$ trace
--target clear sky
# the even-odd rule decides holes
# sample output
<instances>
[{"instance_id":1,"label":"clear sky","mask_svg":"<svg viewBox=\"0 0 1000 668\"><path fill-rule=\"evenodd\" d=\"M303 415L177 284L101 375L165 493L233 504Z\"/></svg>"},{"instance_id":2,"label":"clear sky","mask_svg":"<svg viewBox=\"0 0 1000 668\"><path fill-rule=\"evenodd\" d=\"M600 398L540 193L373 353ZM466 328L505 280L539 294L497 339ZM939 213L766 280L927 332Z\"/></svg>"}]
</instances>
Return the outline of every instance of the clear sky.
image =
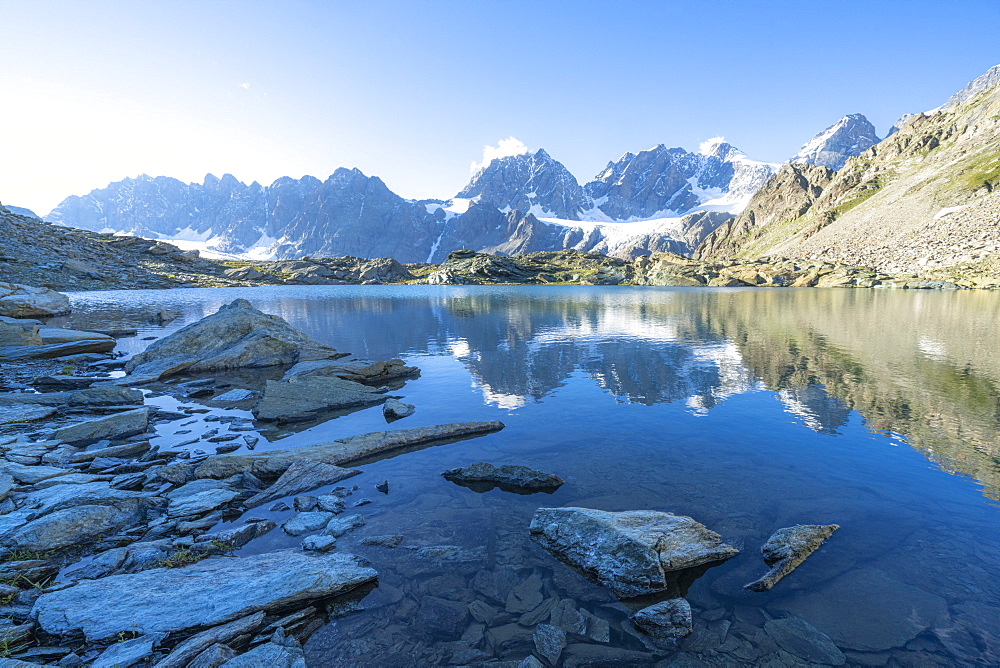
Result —
<instances>
[{"instance_id":1,"label":"clear sky","mask_svg":"<svg viewBox=\"0 0 1000 668\"><path fill-rule=\"evenodd\" d=\"M46 213L63 198L143 173L200 182L207 172L267 183L282 175L325 177L341 165L379 176L398 194L410 198L451 197L468 181L471 162L482 159L484 147L514 136L532 149L544 148L584 183L620 154L663 143L693 150L706 138L722 135L753 158L777 162L787 159L809 138L847 113L865 113L882 135L902 113L927 110L1000 61L1000 1L666 1L357 1L99 1L0 0L0 201Z\"/></svg>"}]
</instances>

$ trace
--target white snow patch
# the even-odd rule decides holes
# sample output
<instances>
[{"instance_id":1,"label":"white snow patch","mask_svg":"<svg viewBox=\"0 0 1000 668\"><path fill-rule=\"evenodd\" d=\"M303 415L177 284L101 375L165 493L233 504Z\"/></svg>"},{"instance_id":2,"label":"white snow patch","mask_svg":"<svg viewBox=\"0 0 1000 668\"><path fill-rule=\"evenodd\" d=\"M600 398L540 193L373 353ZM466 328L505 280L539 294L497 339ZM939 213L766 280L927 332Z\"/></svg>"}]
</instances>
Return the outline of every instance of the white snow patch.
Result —
<instances>
[{"instance_id":1,"label":"white snow patch","mask_svg":"<svg viewBox=\"0 0 1000 668\"><path fill-rule=\"evenodd\" d=\"M447 212L453 215L458 215L466 213L473 202L475 202L477 198L473 199L456 197L448 201L442 208Z\"/></svg>"},{"instance_id":2,"label":"white snow patch","mask_svg":"<svg viewBox=\"0 0 1000 668\"><path fill-rule=\"evenodd\" d=\"M951 207L942 208L932 219L937 220L945 216L950 214L961 210L969 206L967 203L966 205L962 205Z\"/></svg>"},{"instance_id":3,"label":"white snow patch","mask_svg":"<svg viewBox=\"0 0 1000 668\"><path fill-rule=\"evenodd\" d=\"M699 144L699 153L702 155L712 155L717 147L721 144L726 142L726 138L723 136L719 136L708 139Z\"/></svg>"}]
</instances>

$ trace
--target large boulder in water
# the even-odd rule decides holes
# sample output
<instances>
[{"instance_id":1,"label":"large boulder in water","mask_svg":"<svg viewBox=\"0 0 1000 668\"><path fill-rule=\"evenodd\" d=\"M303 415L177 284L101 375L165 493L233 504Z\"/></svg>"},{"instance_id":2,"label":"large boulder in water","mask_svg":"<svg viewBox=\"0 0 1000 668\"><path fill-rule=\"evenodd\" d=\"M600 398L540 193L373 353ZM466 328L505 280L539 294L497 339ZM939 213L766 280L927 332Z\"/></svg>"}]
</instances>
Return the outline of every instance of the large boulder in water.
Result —
<instances>
[{"instance_id":1,"label":"large boulder in water","mask_svg":"<svg viewBox=\"0 0 1000 668\"><path fill-rule=\"evenodd\" d=\"M334 350L317 342L292 327L280 317L256 310L247 300L237 299L214 314L181 329L149 346L147 350L131 359L124 369L131 375L141 380L156 380L183 372L205 372L244 368L257 368L290 364L302 361L342 356Z\"/></svg>"},{"instance_id":2,"label":"large boulder in water","mask_svg":"<svg viewBox=\"0 0 1000 668\"><path fill-rule=\"evenodd\" d=\"M69 298L64 294L47 288L30 286L12 283L0 282L0 316L19 318L46 317L66 314L70 312Z\"/></svg>"},{"instance_id":3,"label":"large boulder in water","mask_svg":"<svg viewBox=\"0 0 1000 668\"><path fill-rule=\"evenodd\" d=\"M689 517L648 510L612 512L583 508L538 508L530 525L531 537L557 557L593 577L601 584L610 588L617 596L625 598L660 592L669 589L668 573L730 558L738 554L738 550L721 542L721 536Z\"/></svg>"}]
</instances>

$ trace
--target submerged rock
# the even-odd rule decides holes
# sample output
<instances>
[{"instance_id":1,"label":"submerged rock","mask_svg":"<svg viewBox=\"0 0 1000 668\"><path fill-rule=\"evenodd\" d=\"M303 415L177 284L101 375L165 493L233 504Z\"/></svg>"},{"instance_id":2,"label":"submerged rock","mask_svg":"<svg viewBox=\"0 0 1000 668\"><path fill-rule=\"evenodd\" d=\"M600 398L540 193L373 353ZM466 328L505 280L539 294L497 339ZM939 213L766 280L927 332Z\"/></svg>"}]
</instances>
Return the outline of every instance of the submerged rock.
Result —
<instances>
[{"instance_id":1,"label":"submerged rock","mask_svg":"<svg viewBox=\"0 0 1000 668\"><path fill-rule=\"evenodd\" d=\"M788 617L781 619L770 619L765 622L765 631L782 649L812 664L832 665L836 666L846 664L846 658L829 637L801 618L795 617Z\"/></svg>"},{"instance_id":2,"label":"submerged rock","mask_svg":"<svg viewBox=\"0 0 1000 668\"><path fill-rule=\"evenodd\" d=\"M733 557L739 551L723 543L720 536L689 517L654 511L607 512L593 509L568 507L564 508L538 508L530 525L531 537L560 559L594 577L601 584L608 587L619 597L631 597L664 591L668 588L667 573Z\"/></svg>"},{"instance_id":3,"label":"submerged rock","mask_svg":"<svg viewBox=\"0 0 1000 668\"><path fill-rule=\"evenodd\" d=\"M689 635L693 629L692 612L689 604L684 598L675 598L660 602L640 610L631 617L636 625L650 636L657 638L677 638Z\"/></svg>"},{"instance_id":4,"label":"submerged rock","mask_svg":"<svg viewBox=\"0 0 1000 668\"><path fill-rule=\"evenodd\" d=\"M774 585L798 566L830 537L840 526L834 525L797 525L780 529L773 533L761 550L766 564L771 567L770 571L761 578L746 585L746 589L759 592L771 589Z\"/></svg>"},{"instance_id":5,"label":"submerged rock","mask_svg":"<svg viewBox=\"0 0 1000 668\"><path fill-rule=\"evenodd\" d=\"M445 478L455 483L472 487L477 491L486 491L496 486L514 491L531 493L537 491L554 491L564 483L563 479L555 475L525 466L513 465L495 466L486 462L476 462L466 467L451 469L442 473Z\"/></svg>"},{"instance_id":6,"label":"submerged rock","mask_svg":"<svg viewBox=\"0 0 1000 668\"><path fill-rule=\"evenodd\" d=\"M261 313L245 300L237 299L214 314L185 327L151 344L147 350L133 357L126 365L125 370L133 377L133 381L156 380L183 372L204 372L244 368L259 368L294 363L308 359L332 358L339 355L336 351L315 341L293 328L280 317Z\"/></svg>"},{"instance_id":7,"label":"submerged rock","mask_svg":"<svg viewBox=\"0 0 1000 668\"><path fill-rule=\"evenodd\" d=\"M238 558L221 557L211 558L178 569L157 569L84 581L64 589L44 593L36 600L32 612L43 632L60 636L83 634L89 642L103 641L115 638L119 632L154 633L175 633L214 626L236 620L259 611L267 611L334 596L376 579L377 571L364 565L356 556L338 553L321 554L292 549Z\"/></svg>"}]
</instances>

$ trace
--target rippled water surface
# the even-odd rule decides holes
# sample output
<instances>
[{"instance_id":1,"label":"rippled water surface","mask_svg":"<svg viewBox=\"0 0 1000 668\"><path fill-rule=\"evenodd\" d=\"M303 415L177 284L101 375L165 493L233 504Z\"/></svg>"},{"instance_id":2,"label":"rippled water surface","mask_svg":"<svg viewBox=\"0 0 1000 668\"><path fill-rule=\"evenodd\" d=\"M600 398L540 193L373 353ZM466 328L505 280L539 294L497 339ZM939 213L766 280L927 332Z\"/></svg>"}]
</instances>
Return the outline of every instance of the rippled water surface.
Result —
<instances>
[{"instance_id":1,"label":"rippled water surface","mask_svg":"<svg viewBox=\"0 0 1000 668\"><path fill-rule=\"evenodd\" d=\"M1000 665L1000 347L1000 294L816 289L756 290L554 287L311 286L270 288L76 293L69 325L132 326L151 310L169 308L183 315L166 328L151 327L119 345L128 353L240 296L335 348L377 360L400 356L423 372L399 391L418 411L392 428L499 418L508 428L482 438L428 448L364 465L353 498L373 501L357 509L367 525L339 540L337 549L365 555L380 572L379 586L360 600L346 603L305 644L311 665L358 666L463 665L540 655L532 638L557 603L592 618L587 634L570 634L556 662L562 665L752 665L796 665L822 661L869 665ZM652 640L636 632L627 615L635 608L591 584L528 539L528 523L539 506L579 506L608 510L653 509L691 516L720 534L742 554L720 565L686 575L696 632L680 642ZM799 523L842 525L830 541L768 593L751 593L741 587L766 571L758 549L774 530ZM558 474L567 482L554 494L478 493L442 479L440 472L479 460L528 465ZM377 406L289 434L263 432L273 446L302 445L387 427ZM297 546L301 542L276 530L244 549L255 551ZM397 548L362 545L362 538L401 534ZM789 636L786 617L802 618L816 629ZM527 611L508 595L512 587L539 604ZM389 494L374 491L381 480L389 480ZM163 432L165 443L182 438Z\"/></svg>"}]
</instances>

